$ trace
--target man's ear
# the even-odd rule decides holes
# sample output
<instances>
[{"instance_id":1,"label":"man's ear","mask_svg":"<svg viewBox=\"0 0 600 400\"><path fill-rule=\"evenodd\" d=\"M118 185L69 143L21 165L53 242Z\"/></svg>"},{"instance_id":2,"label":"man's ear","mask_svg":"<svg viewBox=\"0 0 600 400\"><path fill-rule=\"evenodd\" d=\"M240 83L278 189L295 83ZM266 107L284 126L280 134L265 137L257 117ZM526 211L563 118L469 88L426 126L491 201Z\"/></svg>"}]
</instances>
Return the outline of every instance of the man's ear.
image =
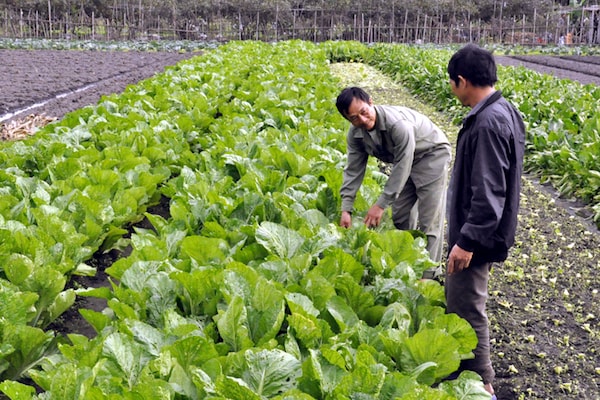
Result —
<instances>
[{"instance_id":1,"label":"man's ear","mask_svg":"<svg viewBox=\"0 0 600 400\"><path fill-rule=\"evenodd\" d=\"M456 85L456 87L460 87L461 83L465 85L466 87L467 81L462 75L458 75L457 80L455 83Z\"/></svg>"}]
</instances>

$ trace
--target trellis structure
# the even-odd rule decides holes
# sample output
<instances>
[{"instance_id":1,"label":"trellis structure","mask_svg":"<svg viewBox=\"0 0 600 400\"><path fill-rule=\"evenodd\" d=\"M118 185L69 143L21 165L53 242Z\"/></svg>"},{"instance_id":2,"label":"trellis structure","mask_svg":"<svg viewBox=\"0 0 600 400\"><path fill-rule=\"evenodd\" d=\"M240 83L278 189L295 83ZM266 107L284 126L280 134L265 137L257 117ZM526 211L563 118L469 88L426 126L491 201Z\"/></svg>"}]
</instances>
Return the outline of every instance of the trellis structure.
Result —
<instances>
[{"instance_id":1,"label":"trellis structure","mask_svg":"<svg viewBox=\"0 0 600 400\"><path fill-rule=\"evenodd\" d=\"M362 42L443 43L480 42L508 43L525 45L546 44L600 44L600 6L590 6L577 9L564 8L552 13L516 16L506 17L489 22L467 18L458 20L455 15L409 14L409 10L379 10L349 13L341 13L337 10L321 8L265 11L238 11L234 14L224 14L220 9L183 20L171 20L153 15L152 10L142 8L124 11L113 8L112 18L99 18L93 14L88 16L82 9L77 15L54 16L45 19L38 12L7 8L0 11L0 36L18 38L86 39L95 40L145 40L168 39L205 40L240 40L251 39L269 41L299 39L315 41L334 40L354 40Z\"/></svg>"}]
</instances>

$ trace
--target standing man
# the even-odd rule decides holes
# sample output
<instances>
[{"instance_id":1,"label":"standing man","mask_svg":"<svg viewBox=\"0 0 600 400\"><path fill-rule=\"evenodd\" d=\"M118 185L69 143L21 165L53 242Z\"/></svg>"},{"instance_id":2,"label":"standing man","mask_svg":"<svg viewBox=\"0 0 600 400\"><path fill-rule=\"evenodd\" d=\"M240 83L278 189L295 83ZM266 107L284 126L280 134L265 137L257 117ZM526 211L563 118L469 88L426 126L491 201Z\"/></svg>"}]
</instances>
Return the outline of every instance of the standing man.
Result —
<instances>
[{"instance_id":1,"label":"standing man","mask_svg":"<svg viewBox=\"0 0 600 400\"><path fill-rule=\"evenodd\" d=\"M462 104L471 108L458 135L455 162L449 187L448 203L448 247L449 251L445 284L447 312L455 313L470 322L478 337L478 344L474 352L475 358L464 362L460 369L473 370L481 375L487 391L495 398L492 383L495 375L490 359L489 329L486 308L489 273L493 262L501 262L507 258L508 250L514 243L518 212L525 137L525 128L520 114L502 95L494 86L497 81L497 70L494 58L490 52L473 45L467 45L456 52L450 59L447 70L449 75L451 89Z\"/></svg>"},{"instance_id":2,"label":"standing man","mask_svg":"<svg viewBox=\"0 0 600 400\"><path fill-rule=\"evenodd\" d=\"M343 90L337 98L336 106L339 112L352 124L347 135L347 163L340 192L342 200L341 227L350 227L355 197L363 181L369 156L373 156L382 161L393 165L383 191L376 202L368 211L364 220L365 224L370 227L379 225L385 209L391 205L393 221L396 228L405 230L418 228L426 234L428 241L427 246L431 259L439 263L442 255L443 230L448 169L451 158L451 147L445 134L425 116L409 108L397 106L373 105L372 99L362 88L350 87ZM418 212L416 228L410 217L412 209L416 202ZM425 278L433 278L436 270L426 271Z\"/></svg>"}]
</instances>

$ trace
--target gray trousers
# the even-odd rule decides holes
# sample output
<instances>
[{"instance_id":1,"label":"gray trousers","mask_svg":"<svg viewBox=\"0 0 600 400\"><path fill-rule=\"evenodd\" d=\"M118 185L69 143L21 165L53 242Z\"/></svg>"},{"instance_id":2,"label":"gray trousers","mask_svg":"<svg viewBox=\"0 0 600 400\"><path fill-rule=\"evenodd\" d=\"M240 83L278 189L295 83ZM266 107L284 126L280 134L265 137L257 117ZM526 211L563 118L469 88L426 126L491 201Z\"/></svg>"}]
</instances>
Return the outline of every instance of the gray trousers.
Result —
<instances>
[{"instance_id":1,"label":"gray trousers","mask_svg":"<svg viewBox=\"0 0 600 400\"><path fill-rule=\"evenodd\" d=\"M406 183L403 189L396 199L392 204L392 216L395 227L402 230L412 229L413 230L418 229L425 233L427 237L427 249L430 254L430 258L437 263L441 262L444 237L444 222L446 203L446 188L448 178L446 172L436 180L419 188L418 189L410 178Z\"/></svg>"},{"instance_id":2,"label":"gray trousers","mask_svg":"<svg viewBox=\"0 0 600 400\"><path fill-rule=\"evenodd\" d=\"M486 263L478 265L472 265L460 272L450 275L446 274L444 283L447 305L447 313L455 313L469 322L475 331L479 342L474 352L476 358L462 361L460 370L470 370L476 372L482 377L484 384L492 383L495 373L490 360L490 340L488 318L486 312L486 303L488 296L488 289L489 273L493 263Z\"/></svg>"}]
</instances>

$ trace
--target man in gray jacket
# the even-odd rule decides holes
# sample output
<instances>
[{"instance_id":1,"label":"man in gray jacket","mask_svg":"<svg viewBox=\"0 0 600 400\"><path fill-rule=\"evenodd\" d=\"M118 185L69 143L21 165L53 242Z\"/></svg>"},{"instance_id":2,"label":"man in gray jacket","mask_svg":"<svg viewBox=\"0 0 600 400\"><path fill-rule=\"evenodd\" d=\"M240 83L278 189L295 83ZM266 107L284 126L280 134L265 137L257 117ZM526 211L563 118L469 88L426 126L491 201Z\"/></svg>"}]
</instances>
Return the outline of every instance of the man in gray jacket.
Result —
<instances>
[{"instance_id":1,"label":"man in gray jacket","mask_svg":"<svg viewBox=\"0 0 600 400\"><path fill-rule=\"evenodd\" d=\"M428 241L427 245L432 261L441 262L446 191L448 168L451 158L451 147L445 134L426 116L406 107L383 105L373 105L373 101L363 89L356 87L350 87L343 90L337 98L336 105L339 112L352 124L347 135L347 163L341 188L342 208L340 226L350 227L355 197L363 181L369 156L373 156L384 162L392 164L392 168L384 188L376 203L369 209L363 222L370 227L379 225L386 208L391 205L393 222L398 229L419 229L426 234ZM417 226L411 226L411 209L417 204ZM423 276L430 279L434 276Z\"/></svg>"},{"instance_id":2,"label":"man in gray jacket","mask_svg":"<svg viewBox=\"0 0 600 400\"><path fill-rule=\"evenodd\" d=\"M486 311L489 273L492 263L506 260L509 248L514 244L519 204L520 182L523 165L525 129L520 113L494 87L497 80L495 59L491 53L474 45L467 45L454 54L447 65L451 90L464 106L471 107L458 134L455 160L448 194L448 256L445 286L448 313L455 313L468 321L474 329L478 338L478 344L474 352L475 358L463 362L461 369L472 370L480 374L489 393L495 399L492 382L495 374L490 360L490 347L488 321Z\"/></svg>"}]
</instances>

